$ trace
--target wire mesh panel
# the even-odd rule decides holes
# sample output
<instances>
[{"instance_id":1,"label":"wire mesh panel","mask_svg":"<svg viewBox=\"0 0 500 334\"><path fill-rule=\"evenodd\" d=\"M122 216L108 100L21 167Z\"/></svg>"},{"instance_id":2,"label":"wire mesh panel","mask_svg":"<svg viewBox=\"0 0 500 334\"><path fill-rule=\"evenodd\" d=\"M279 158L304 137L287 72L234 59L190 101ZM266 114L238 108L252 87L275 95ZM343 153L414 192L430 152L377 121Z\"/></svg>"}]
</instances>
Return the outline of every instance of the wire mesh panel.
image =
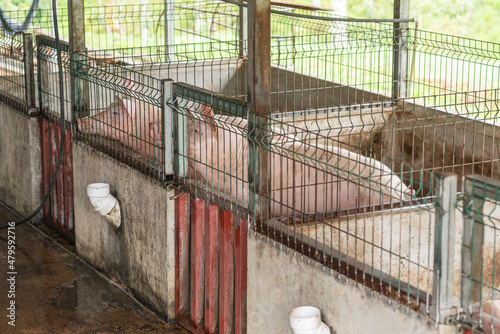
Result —
<instances>
[{"instance_id":1,"label":"wire mesh panel","mask_svg":"<svg viewBox=\"0 0 500 334\"><path fill-rule=\"evenodd\" d=\"M199 197L206 199L224 209L236 213L246 210L248 198L247 160L246 135L247 130L246 105L244 101L218 96L212 92L185 84L176 84L175 124L176 128L174 149L175 155L176 180L185 189Z\"/></svg>"},{"instance_id":2,"label":"wire mesh panel","mask_svg":"<svg viewBox=\"0 0 500 334\"><path fill-rule=\"evenodd\" d=\"M35 89L34 74L33 45L32 36L28 34L20 34L13 36L7 35L3 30L0 36L0 101L27 115L29 107L35 107Z\"/></svg>"},{"instance_id":3,"label":"wire mesh panel","mask_svg":"<svg viewBox=\"0 0 500 334\"><path fill-rule=\"evenodd\" d=\"M478 176L469 176L465 179L463 202L459 207L463 214L464 223L463 228L461 282L461 320L470 325L479 325L487 333L500 333L500 325L499 302L500 298L500 278L498 274L498 266L500 233L499 229L500 223L500 208L498 204L500 200L500 181Z\"/></svg>"},{"instance_id":4,"label":"wire mesh panel","mask_svg":"<svg viewBox=\"0 0 500 334\"><path fill-rule=\"evenodd\" d=\"M37 41L37 71L38 77L39 107L41 112L47 119L57 123L61 117L61 110L60 98L61 100L60 85L64 88L63 94L65 117L69 129L72 118L70 79L69 68L70 70L69 47L67 43L61 42L61 58L62 60L63 82L60 82L58 65L56 44L53 38L46 36L38 35L36 39Z\"/></svg>"},{"instance_id":5,"label":"wire mesh panel","mask_svg":"<svg viewBox=\"0 0 500 334\"><path fill-rule=\"evenodd\" d=\"M78 80L77 90L82 94L80 103L77 103L75 121L77 129L77 138L95 148L106 153L119 160L138 169L144 173L164 181L166 177L164 170L164 116L162 100L163 95L162 84L160 80L129 69L117 66L113 63L97 60L93 57L85 54L79 54L75 59L75 63L72 72Z\"/></svg>"}]
</instances>

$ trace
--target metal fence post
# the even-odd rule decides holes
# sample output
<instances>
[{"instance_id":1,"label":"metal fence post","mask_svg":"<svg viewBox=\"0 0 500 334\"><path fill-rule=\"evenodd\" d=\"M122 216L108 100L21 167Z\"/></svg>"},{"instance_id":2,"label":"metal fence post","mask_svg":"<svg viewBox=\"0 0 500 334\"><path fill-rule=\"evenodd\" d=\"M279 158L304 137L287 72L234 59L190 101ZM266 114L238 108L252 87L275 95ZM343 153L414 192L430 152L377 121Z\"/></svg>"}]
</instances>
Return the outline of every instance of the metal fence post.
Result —
<instances>
[{"instance_id":1,"label":"metal fence post","mask_svg":"<svg viewBox=\"0 0 500 334\"><path fill-rule=\"evenodd\" d=\"M168 62L174 61L175 53L175 32L174 9L174 0L164 0L164 11L165 13L164 20L165 56L165 61Z\"/></svg>"},{"instance_id":2,"label":"metal fence post","mask_svg":"<svg viewBox=\"0 0 500 334\"><path fill-rule=\"evenodd\" d=\"M165 175L174 175L173 147L174 140L173 124L174 116L173 110L172 103L175 99L174 88L174 82L171 78L162 80L163 112L162 118L163 126L162 145L164 149L164 169Z\"/></svg>"},{"instance_id":3,"label":"metal fence post","mask_svg":"<svg viewBox=\"0 0 500 334\"><path fill-rule=\"evenodd\" d=\"M434 242L434 265L433 288L433 296L431 310L431 316L438 322L444 322L447 317L453 314L454 310L452 302L453 298L454 255L455 239L455 219L457 184L457 175L452 173L443 173L441 174L435 174L434 180L435 182L434 189L437 196L435 205L436 211Z\"/></svg>"},{"instance_id":4,"label":"metal fence post","mask_svg":"<svg viewBox=\"0 0 500 334\"><path fill-rule=\"evenodd\" d=\"M394 22L393 59L393 84L392 95L393 99L405 98L407 94L408 66L408 29L409 25L408 22ZM394 19L409 18L409 0L394 0Z\"/></svg>"},{"instance_id":5,"label":"metal fence post","mask_svg":"<svg viewBox=\"0 0 500 334\"><path fill-rule=\"evenodd\" d=\"M42 35L36 36L37 44L37 63L38 69L37 73L38 81L39 103L39 107L41 112L48 112L48 99L45 99L44 92L43 94L43 89L47 89L49 86L49 74L47 61L43 58L43 54L45 47L41 45L40 41L43 37Z\"/></svg>"},{"instance_id":6,"label":"metal fence post","mask_svg":"<svg viewBox=\"0 0 500 334\"><path fill-rule=\"evenodd\" d=\"M271 69L270 62L270 0L248 1L248 74L247 78L248 114L248 158L249 203L249 210L255 214L254 219L260 215L264 220L270 192L269 153L262 144L268 130L268 122L266 117L270 112L270 73Z\"/></svg>"},{"instance_id":7,"label":"metal fence post","mask_svg":"<svg viewBox=\"0 0 500 334\"><path fill-rule=\"evenodd\" d=\"M82 52L86 51L85 36L85 25L84 4L84 0L68 0L68 16L70 65L71 69L75 69L75 60L79 57L78 52ZM72 110L72 116L75 111L83 111L88 110L89 103L88 100L88 94L86 94L86 87L81 80L76 78L72 73L70 76L70 98ZM76 119L76 116L71 118Z\"/></svg>"},{"instance_id":8,"label":"metal fence post","mask_svg":"<svg viewBox=\"0 0 500 334\"><path fill-rule=\"evenodd\" d=\"M33 43L33 39L32 34L23 34L23 43L24 61L25 83L25 91L26 95L25 98L29 109L36 108L36 99L34 69L34 60ZM30 110L27 111L31 114Z\"/></svg>"},{"instance_id":9,"label":"metal fence post","mask_svg":"<svg viewBox=\"0 0 500 334\"><path fill-rule=\"evenodd\" d=\"M243 6L240 6L239 9L239 57L243 57L247 54L245 54L246 43L248 39L248 23L247 8Z\"/></svg>"},{"instance_id":10,"label":"metal fence post","mask_svg":"<svg viewBox=\"0 0 500 334\"><path fill-rule=\"evenodd\" d=\"M461 309L469 316L476 312L479 312L481 299L483 250L484 238L483 207L485 199L490 198L495 198L497 194L488 187L491 183L496 188L500 187L500 182L492 180L482 176L471 175L465 177L464 188L464 208L463 215L464 225L463 229L461 285Z\"/></svg>"}]
</instances>

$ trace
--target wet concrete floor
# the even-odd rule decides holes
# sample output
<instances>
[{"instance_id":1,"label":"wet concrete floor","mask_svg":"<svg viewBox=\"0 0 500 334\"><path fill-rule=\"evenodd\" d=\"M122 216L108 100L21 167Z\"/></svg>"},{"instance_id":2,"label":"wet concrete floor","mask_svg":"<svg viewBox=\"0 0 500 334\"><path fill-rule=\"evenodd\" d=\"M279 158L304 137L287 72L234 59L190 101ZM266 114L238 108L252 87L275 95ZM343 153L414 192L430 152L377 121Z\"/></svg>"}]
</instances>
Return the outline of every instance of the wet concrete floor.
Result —
<instances>
[{"instance_id":1,"label":"wet concrete floor","mask_svg":"<svg viewBox=\"0 0 500 334\"><path fill-rule=\"evenodd\" d=\"M28 224L23 224L10 231L10 236L15 235L15 263L8 255L9 232L5 229L0 230L0 333L164 333L190 333L177 325L168 324L140 304L120 289L98 274L74 255L38 229ZM0 226L20 219L0 204Z\"/></svg>"}]
</instances>

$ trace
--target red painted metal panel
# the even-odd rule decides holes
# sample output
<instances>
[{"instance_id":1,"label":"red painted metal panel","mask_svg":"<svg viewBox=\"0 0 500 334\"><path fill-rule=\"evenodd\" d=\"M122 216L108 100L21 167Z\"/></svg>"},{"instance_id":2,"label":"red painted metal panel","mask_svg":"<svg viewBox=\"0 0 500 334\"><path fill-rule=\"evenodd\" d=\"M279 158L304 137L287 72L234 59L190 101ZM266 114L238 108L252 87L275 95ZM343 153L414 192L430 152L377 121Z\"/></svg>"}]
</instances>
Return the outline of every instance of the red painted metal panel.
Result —
<instances>
[{"instance_id":1,"label":"red painted metal panel","mask_svg":"<svg viewBox=\"0 0 500 334\"><path fill-rule=\"evenodd\" d=\"M218 326L218 309L219 305L218 300L218 253L219 255L218 242L219 214L219 208L215 205L208 204L207 207L206 233L205 242L205 260L206 264L205 269L205 329L210 333L216 333Z\"/></svg>"},{"instance_id":2,"label":"red painted metal panel","mask_svg":"<svg viewBox=\"0 0 500 334\"><path fill-rule=\"evenodd\" d=\"M70 130L66 130L65 138L64 171L64 178L63 182L64 190L64 214L66 221L65 225L67 229L68 235L73 235L74 231L74 214L73 210L74 206L73 199L73 164L72 149L71 132Z\"/></svg>"},{"instance_id":3,"label":"red painted metal panel","mask_svg":"<svg viewBox=\"0 0 500 334\"><path fill-rule=\"evenodd\" d=\"M247 221L238 218L238 225L233 214L194 196L189 197L185 194L176 200L176 321L194 333L246 333L247 240Z\"/></svg>"},{"instance_id":4,"label":"red painted metal panel","mask_svg":"<svg viewBox=\"0 0 500 334\"><path fill-rule=\"evenodd\" d=\"M50 132L50 126L46 120L42 120L41 124L41 128L42 158L42 168L43 190L43 194L46 194L49 188L50 180L50 146L49 142ZM44 207L43 212L44 220L47 221L50 219L50 201L47 201Z\"/></svg>"},{"instance_id":5,"label":"red painted metal panel","mask_svg":"<svg viewBox=\"0 0 500 334\"><path fill-rule=\"evenodd\" d=\"M52 193L44 207L44 222L49 226L74 244L74 232L73 185L72 158L71 135L71 131L66 129L65 136L65 141L63 146L64 154L60 169L53 188ZM55 174L59 154L61 130L59 124L53 123L46 120L41 120L42 152L42 167L43 189L45 195L48 191L51 181Z\"/></svg>"},{"instance_id":6,"label":"red painted metal panel","mask_svg":"<svg viewBox=\"0 0 500 334\"><path fill-rule=\"evenodd\" d=\"M190 210L189 208L190 198L189 194L185 194L176 199L175 218L175 250L176 248L175 259L176 294L175 301L176 319L178 323L181 323L182 317L188 314L189 293L189 242L190 220ZM176 195L178 195L179 191L176 191Z\"/></svg>"},{"instance_id":7,"label":"red painted metal panel","mask_svg":"<svg viewBox=\"0 0 500 334\"><path fill-rule=\"evenodd\" d=\"M236 228L235 233L235 288L235 298L234 296L235 304L235 334L242 334L246 333L246 299L247 277L247 221L241 218L239 224Z\"/></svg>"},{"instance_id":8,"label":"red painted metal panel","mask_svg":"<svg viewBox=\"0 0 500 334\"><path fill-rule=\"evenodd\" d=\"M219 333L228 334L233 332L234 310L234 251L233 247L234 243L234 216L230 212L224 211L221 216L220 225L220 236L219 240L220 244L219 277Z\"/></svg>"},{"instance_id":9,"label":"red painted metal panel","mask_svg":"<svg viewBox=\"0 0 500 334\"><path fill-rule=\"evenodd\" d=\"M57 132L55 124L51 123L50 126L50 137L49 141L51 158L50 161L50 181L55 174L55 170L57 159L57 151L56 132ZM52 191L51 198L51 206L50 210L51 214L51 219L50 224L55 225L59 217L59 213L57 207L57 193L58 189L57 186L57 182L56 182Z\"/></svg>"},{"instance_id":10,"label":"red painted metal panel","mask_svg":"<svg viewBox=\"0 0 500 334\"><path fill-rule=\"evenodd\" d=\"M191 203L191 268L190 301L190 311L192 320L196 326L202 325L203 319L204 284L204 279L205 251L204 245L205 223L205 200L196 197Z\"/></svg>"},{"instance_id":11,"label":"red painted metal panel","mask_svg":"<svg viewBox=\"0 0 500 334\"><path fill-rule=\"evenodd\" d=\"M57 205L54 209L57 213L58 219L57 222L64 232L66 226L65 225L65 220L66 218L64 214L64 194L63 181L64 167L61 163L60 171L57 175L56 184L57 185L56 200ZM56 160L60 159L59 158L59 150L61 143L61 130L60 126L55 126L56 152ZM61 162L64 163L64 161Z\"/></svg>"}]
</instances>

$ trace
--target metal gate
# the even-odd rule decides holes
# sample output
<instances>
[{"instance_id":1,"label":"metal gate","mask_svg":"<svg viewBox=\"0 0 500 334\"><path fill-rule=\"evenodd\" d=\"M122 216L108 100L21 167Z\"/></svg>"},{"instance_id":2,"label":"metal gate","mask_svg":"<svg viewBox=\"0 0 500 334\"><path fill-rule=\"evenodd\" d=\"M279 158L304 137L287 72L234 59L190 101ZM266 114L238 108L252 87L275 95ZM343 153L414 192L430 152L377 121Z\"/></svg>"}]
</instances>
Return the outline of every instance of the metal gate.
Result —
<instances>
[{"instance_id":1,"label":"metal gate","mask_svg":"<svg viewBox=\"0 0 500 334\"><path fill-rule=\"evenodd\" d=\"M246 333L246 296L247 262L247 221L204 200L193 195L185 194L176 199L176 274L176 321L194 333Z\"/></svg>"},{"instance_id":2,"label":"metal gate","mask_svg":"<svg viewBox=\"0 0 500 334\"><path fill-rule=\"evenodd\" d=\"M69 84L69 56L69 47L67 43L61 42L61 51L63 55L63 82L59 81L55 41L50 37L38 35L37 40L38 78L40 112L43 118L41 124L42 160L42 168L43 192L47 193L56 170L61 142L61 127L60 122L61 118L59 84L64 87L65 93L64 97L66 121L65 138L63 145L63 158L51 196L44 206L44 223L74 244L75 238L74 227L73 178L72 156L71 121L70 92L68 88Z\"/></svg>"},{"instance_id":3,"label":"metal gate","mask_svg":"<svg viewBox=\"0 0 500 334\"><path fill-rule=\"evenodd\" d=\"M63 158L61 165L50 199L45 203L43 216L44 218L44 223L66 238L70 242L75 243L74 224L73 193L73 179L72 156L71 131L66 129L63 151L64 150ZM42 120L41 124L42 148L42 164L43 194L47 193L50 184L54 175L58 159L61 135L61 126L47 120Z\"/></svg>"}]
</instances>

